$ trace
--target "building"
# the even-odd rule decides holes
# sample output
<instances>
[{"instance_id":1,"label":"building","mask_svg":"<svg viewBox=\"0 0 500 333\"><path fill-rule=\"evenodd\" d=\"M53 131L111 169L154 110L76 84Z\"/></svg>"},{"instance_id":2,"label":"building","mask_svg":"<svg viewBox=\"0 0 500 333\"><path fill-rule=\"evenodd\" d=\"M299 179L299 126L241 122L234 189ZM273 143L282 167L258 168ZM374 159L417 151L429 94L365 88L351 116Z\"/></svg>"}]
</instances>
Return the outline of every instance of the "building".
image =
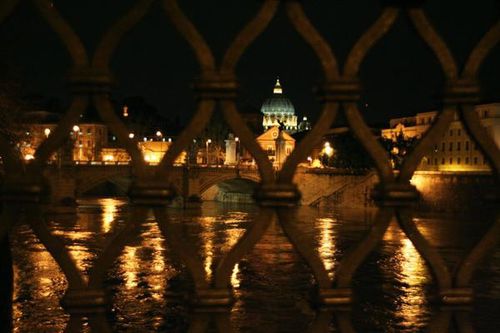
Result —
<instances>
[{"instance_id":1,"label":"building","mask_svg":"<svg viewBox=\"0 0 500 333\"><path fill-rule=\"evenodd\" d=\"M261 112L263 115L263 120L262 122L264 131L266 131L273 127L278 127L290 133L295 133L298 129L297 117L295 114L295 108L291 102L284 94L279 79L277 79L273 91L273 95L264 101L261 108Z\"/></svg>"},{"instance_id":2,"label":"building","mask_svg":"<svg viewBox=\"0 0 500 333\"><path fill-rule=\"evenodd\" d=\"M69 139L66 144L56 153L52 156L51 160L63 160L83 162L101 161L101 150L108 145L108 132L107 128L104 124L96 123L81 123L83 124L74 125L71 130ZM25 124L26 131L19 143L19 148L24 159L29 160L34 158L36 148L47 138L52 134L58 124L54 123L45 123L42 122L38 123Z\"/></svg>"},{"instance_id":3,"label":"building","mask_svg":"<svg viewBox=\"0 0 500 333\"><path fill-rule=\"evenodd\" d=\"M274 167L278 169L282 166L287 156L289 156L295 147L295 139L289 135L286 131L282 130L277 126L271 128L256 139L258 143L261 147L267 154Z\"/></svg>"},{"instance_id":4,"label":"building","mask_svg":"<svg viewBox=\"0 0 500 333\"><path fill-rule=\"evenodd\" d=\"M461 171L489 171L490 169L487 160L478 148L476 144L469 136L464 128L462 123L455 113L455 118L444 136L422 160L418 170L431 171L448 171L452 172ZM435 120L438 113L436 111L419 113L413 117L396 118L390 120L390 128L382 130L381 136L395 141L398 135L402 135L406 138L415 138L420 139L425 132L429 129ZM478 114L486 132L490 135L500 149L500 103L476 105L475 110Z\"/></svg>"}]
</instances>

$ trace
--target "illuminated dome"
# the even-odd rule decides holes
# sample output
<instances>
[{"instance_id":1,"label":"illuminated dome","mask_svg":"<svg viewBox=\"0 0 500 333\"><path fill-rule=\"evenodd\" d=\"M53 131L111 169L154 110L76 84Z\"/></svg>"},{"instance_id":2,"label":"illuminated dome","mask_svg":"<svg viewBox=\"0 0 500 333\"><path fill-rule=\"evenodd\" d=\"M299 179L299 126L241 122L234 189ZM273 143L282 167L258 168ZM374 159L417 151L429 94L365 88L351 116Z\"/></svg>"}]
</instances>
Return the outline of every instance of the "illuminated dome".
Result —
<instances>
[{"instance_id":1,"label":"illuminated dome","mask_svg":"<svg viewBox=\"0 0 500 333\"><path fill-rule=\"evenodd\" d=\"M284 96L281 85L278 78L273 91L273 95L269 98L265 100L261 108L261 112L266 115L295 115L295 109L293 105L289 99Z\"/></svg>"},{"instance_id":2,"label":"illuminated dome","mask_svg":"<svg viewBox=\"0 0 500 333\"><path fill-rule=\"evenodd\" d=\"M290 133L295 133L297 130L297 117L295 114L295 109L290 100L283 95L283 91L279 79L277 79L272 96L266 100L264 102L261 108L261 112L263 113L263 127L265 131L273 127L277 126L284 130L288 131Z\"/></svg>"}]
</instances>

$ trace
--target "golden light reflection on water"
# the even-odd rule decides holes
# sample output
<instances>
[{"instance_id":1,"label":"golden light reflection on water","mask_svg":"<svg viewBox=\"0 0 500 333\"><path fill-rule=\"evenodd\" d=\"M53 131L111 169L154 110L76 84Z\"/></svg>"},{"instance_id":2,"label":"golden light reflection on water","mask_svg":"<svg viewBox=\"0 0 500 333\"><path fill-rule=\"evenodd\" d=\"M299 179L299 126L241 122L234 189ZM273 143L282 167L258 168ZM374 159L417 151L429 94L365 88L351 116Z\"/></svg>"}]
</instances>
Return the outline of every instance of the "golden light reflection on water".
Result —
<instances>
[{"instance_id":1,"label":"golden light reflection on water","mask_svg":"<svg viewBox=\"0 0 500 333\"><path fill-rule=\"evenodd\" d=\"M125 246L122 257L123 258L122 263L122 268L124 272L124 280L126 289L134 289L137 284L137 272L139 269L139 262L136 253L138 248L134 246Z\"/></svg>"},{"instance_id":2,"label":"golden light reflection on water","mask_svg":"<svg viewBox=\"0 0 500 333\"><path fill-rule=\"evenodd\" d=\"M397 279L401 284L398 299L398 303L397 316L401 318L401 324L408 327L413 326L422 319L422 315L428 308L424 287L429 281L429 273L427 269L425 261L418 252L410 239L407 238L395 224L391 224L387 232L384 237L384 240L389 240L400 244L394 256L394 264L391 268L397 275Z\"/></svg>"},{"instance_id":3,"label":"golden light reflection on water","mask_svg":"<svg viewBox=\"0 0 500 333\"><path fill-rule=\"evenodd\" d=\"M98 199L98 203L102 208L102 233L108 233L111 229L116 218L119 210L118 209L124 202L114 199L110 198L104 198L102 199Z\"/></svg>"},{"instance_id":4,"label":"golden light reflection on water","mask_svg":"<svg viewBox=\"0 0 500 333\"><path fill-rule=\"evenodd\" d=\"M333 278L334 274L334 270L335 264L334 256L336 249L335 243L333 237L333 224L336 223L336 220L332 218L320 218L316 220L319 222L319 244L318 251L321 258L330 278Z\"/></svg>"},{"instance_id":5,"label":"golden light reflection on water","mask_svg":"<svg viewBox=\"0 0 500 333\"><path fill-rule=\"evenodd\" d=\"M213 243L215 235L214 229L215 217L200 217L199 221L202 228L202 231L200 236L203 243L202 247L203 263L207 281L210 281L212 277L212 267L214 256L214 245Z\"/></svg>"}]
</instances>

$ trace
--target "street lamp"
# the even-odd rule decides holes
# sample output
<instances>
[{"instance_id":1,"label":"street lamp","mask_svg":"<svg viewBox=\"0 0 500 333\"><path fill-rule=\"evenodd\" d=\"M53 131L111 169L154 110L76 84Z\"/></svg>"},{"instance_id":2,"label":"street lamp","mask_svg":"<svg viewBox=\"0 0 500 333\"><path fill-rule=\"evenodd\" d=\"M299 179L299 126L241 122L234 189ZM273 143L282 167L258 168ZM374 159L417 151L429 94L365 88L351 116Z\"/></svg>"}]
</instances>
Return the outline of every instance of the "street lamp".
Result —
<instances>
[{"instance_id":1,"label":"street lamp","mask_svg":"<svg viewBox=\"0 0 500 333\"><path fill-rule=\"evenodd\" d=\"M160 139L162 136L162 132L158 130L156 133L157 138Z\"/></svg>"},{"instance_id":2,"label":"street lamp","mask_svg":"<svg viewBox=\"0 0 500 333\"><path fill-rule=\"evenodd\" d=\"M77 145L78 149L77 161L79 161L81 158L81 145L79 145L79 138L80 128L78 125L74 125L72 129L74 133L75 141L75 145Z\"/></svg>"},{"instance_id":3,"label":"street lamp","mask_svg":"<svg viewBox=\"0 0 500 333\"><path fill-rule=\"evenodd\" d=\"M132 139L135 137L134 133L129 133L129 138Z\"/></svg>"},{"instance_id":4,"label":"street lamp","mask_svg":"<svg viewBox=\"0 0 500 333\"><path fill-rule=\"evenodd\" d=\"M213 141L210 139L209 138L206 142L206 151L207 167L209 164L209 144Z\"/></svg>"},{"instance_id":5,"label":"street lamp","mask_svg":"<svg viewBox=\"0 0 500 333\"><path fill-rule=\"evenodd\" d=\"M239 150L239 141L240 143L239 137L235 137L236 147L236 161L238 166L239 164L240 157Z\"/></svg>"},{"instance_id":6,"label":"street lamp","mask_svg":"<svg viewBox=\"0 0 500 333\"><path fill-rule=\"evenodd\" d=\"M45 128L44 131L45 136L48 138L49 134L50 136L51 130L49 128Z\"/></svg>"},{"instance_id":7,"label":"street lamp","mask_svg":"<svg viewBox=\"0 0 500 333\"><path fill-rule=\"evenodd\" d=\"M333 153L333 148L331 147L330 142L325 142L324 145L324 153L329 157L331 157Z\"/></svg>"}]
</instances>

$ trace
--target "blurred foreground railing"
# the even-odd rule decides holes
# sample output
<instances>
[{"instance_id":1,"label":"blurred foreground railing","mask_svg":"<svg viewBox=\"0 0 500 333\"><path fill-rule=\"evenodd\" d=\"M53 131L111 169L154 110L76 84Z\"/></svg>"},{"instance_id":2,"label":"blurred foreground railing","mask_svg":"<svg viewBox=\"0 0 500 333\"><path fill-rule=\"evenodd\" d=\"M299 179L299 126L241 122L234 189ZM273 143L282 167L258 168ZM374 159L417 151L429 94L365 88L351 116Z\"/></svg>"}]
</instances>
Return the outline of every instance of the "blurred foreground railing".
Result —
<instances>
[{"instance_id":1,"label":"blurred foreground railing","mask_svg":"<svg viewBox=\"0 0 500 333\"><path fill-rule=\"evenodd\" d=\"M137 24L149 10L153 0L138 0L130 10L105 32L95 52L91 55L71 25L59 12L56 5L48 0L34 0L33 4L58 36L70 55L72 62L67 81L71 89L72 102L58 126L38 148L34 159L27 165L8 141L0 138L0 150L4 163L5 176L2 186L2 212L0 230L2 253L9 249L5 239L22 211L27 215L23 223L27 223L60 267L69 284L61 304L70 317L66 332L78 332L86 320L95 332L112 331L105 315L110 303L104 284L107 271L152 211L168 245L191 275L194 285L189 301L197 312L191 324L192 332L203 331L211 320L215 320L219 331L231 331L227 313L233 301L230 279L234 267L261 238L271 221L277 220L292 244L311 269L318 287L317 302L325 310L319 311L310 330L314 332L326 331L332 316L336 316L339 329L344 332L353 332L352 324L343 307L353 302L352 283L353 274L382 238L391 220L395 220L427 263L435 278L440 303L450 306L437 314L430 326L430 331L446 331L453 317L459 325L468 329L470 322L460 306L471 304L474 298L471 280L480 260L495 246L500 236L500 218L496 222L454 271L450 271L437 251L422 234L412 220L413 206L419 199L419 193L410 181L422 157L443 135L453 118L454 113L458 113L468 132L488 159L496 177L500 177L500 154L494 142L483 130L473 106L479 99L478 69L500 38L500 20L477 42L463 68L458 67L456 59L417 1L382 1L384 7L379 17L354 44L343 66L339 65L332 46L320 35L304 12L300 1L264 0L260 9L231 43L221 59L217 61L202 34L182 11L176 0L162 0L167 17L191 47L199 64L200 72L195 82L197 109L189 124L172 145L151 177L136 141L128 136L129 131L114 112L110 98L110 90L113 80L109 64L123 35ZM132 208L126 226L112 236L87 276L83 276L66 248L48 229L43 202L46 191L43 172L51 155L63 144L72 127L90 104L98 110L100 116L132 158L131 164L136 177L129 191ZM262 182L254 195L261 212L246 232L219 263L212 277L208 280L196 251L178 237L178 229L171 222L165 204L174 197L169 170L177 157L207 125L216 106L220 107L229 126L256 161ZM279 172L275 172L266 154L257 143L238 110L236 102L238 84L235 69L241 57L256 38L266 29L280 7L287 13L290 22L316 54L324 75L320 94L323 110L315 126L290 155ZM292 180L298 165L307 157L314 146L331 127L339 113L343 114L350 128L374 162L380 181L373 191L373 197L379 205L375 222L368 235L338 263L333 279L327 273L323 263L307 239L300 234L294 225L294 207L301 196ZM446 79L441 111L437 120L403 164L399 175L394 173L385 150L378 142L366 124L357 105L363 92L358 71L368 53L387 33L399 15L407 15L421 38L435 54ZM0 3L0 21L14 9L18 1L8 0ZM9 281L2 280L3 286L12 284L12 274Z\"/></svg>"}]
</instances>

